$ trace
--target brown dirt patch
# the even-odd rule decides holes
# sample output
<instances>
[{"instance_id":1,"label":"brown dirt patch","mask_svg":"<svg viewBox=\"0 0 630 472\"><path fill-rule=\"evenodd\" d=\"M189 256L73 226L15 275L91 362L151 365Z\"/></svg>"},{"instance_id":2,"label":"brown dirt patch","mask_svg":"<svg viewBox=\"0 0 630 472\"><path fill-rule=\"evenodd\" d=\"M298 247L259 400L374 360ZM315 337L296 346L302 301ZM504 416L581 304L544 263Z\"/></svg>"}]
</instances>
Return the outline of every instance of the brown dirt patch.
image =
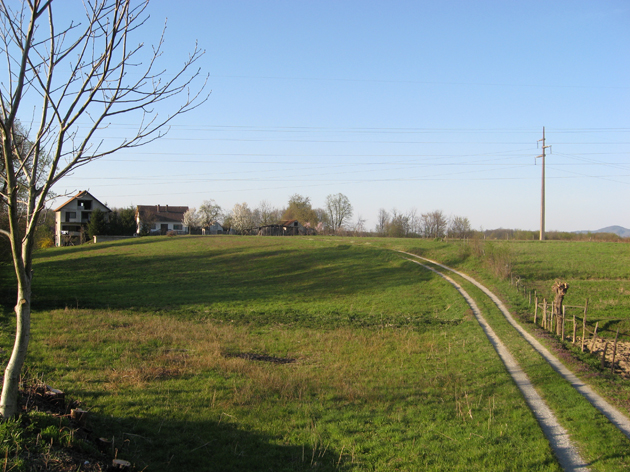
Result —
<instances>
[{"instance_id":1,"label":"brown dirt patch","mask_svg":"<svg viewBox=\"0 0 630 472\"><path fill-rule=\"evenodd\" d=\"M103 472L112 470L112 459L105 453L81 451L71 447L55 447L54 450L37 447L32 450L23 451L20 455L27 465L28 470L38 471L74 472L79 470L89 472ZM74 431L74 438L93 444L97 450L100 444L98 433L89 428L89 422L85 424L80 424L71 418L71 410L81 408L81 403L73 400L61 399L57 395L51 394L52 388L36 380L24 386L20 391L20 405L23 413L34 411L44 412L54 418L67 418L69 422L69 428ZM28 416L24 414L22 418L26 426L30 421Z\"/></svg>"},{"instance_id":2,"label":"brown dirt patch","mask_svg":"<svg viewBox=\"0 0 630 472\"><path fill-rule=\"evenodd\" d=\"M250 360L265 362L279 364L287 364L296 362L296 359L288 358L283 358L271 356L263 354L253 353L230 353L224 354L224 357L231 358L240 358Z\"/></svg>"}]
</instances>

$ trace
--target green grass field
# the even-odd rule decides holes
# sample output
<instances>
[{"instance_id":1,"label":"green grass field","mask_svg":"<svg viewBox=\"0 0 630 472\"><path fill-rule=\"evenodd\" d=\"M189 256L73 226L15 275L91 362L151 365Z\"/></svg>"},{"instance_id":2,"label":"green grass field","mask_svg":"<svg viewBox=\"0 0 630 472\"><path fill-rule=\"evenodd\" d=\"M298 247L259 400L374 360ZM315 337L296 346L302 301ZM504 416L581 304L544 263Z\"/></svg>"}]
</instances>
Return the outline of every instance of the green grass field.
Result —
<instances>
[{"instance_id":1,"label":"green grass field","mask_svg":"<svg viewBox=\"0 0 630 472\"><path fill-rule=\"evenodd\" d=\"M603 337L614 338L619 327L621 339L630 340L630 244L624 243L592 242L536 241L438 242L428 245L425 241L411 242L399 240L398 247L428 257L432 257L446 264L468 272L496 287L505 297L513 297L512 291L501 281L494 276L491 262L492 254L500 253L511 264L514 278L518 277L529 291L536 291L541 301L545 297L550 303L554 296L551 287L556 280L569 282L570 287L564 301L565 305L584 306L588 299L587 321L591 329L599 322L599 332ZM581 324L582 311L569 309L569 315L576 313ZM515 310L523 301L514 299ZM482 257L475 257L476 253L483 253Z\"/></svg>"},{"instance_id":2,"label":"green grass field","mask_svg":"<svg viewBox=\"0 0 630 472\"><path fill-rule=\"evenodd\" d=\"M544 436L462 298L443 279L402 259L389 248L410 250L474 273L503 288L516 307L521 302L505 283L493 278L486 263L460 244L423 241L347 238L156 237L72 248L58 248L38 252L35 264L33 330L28 367L90 408L92 427L106 437L115 437L120 457L133 461L138 470L357 470L560 470ZM540 287L566 270L562 263L545 253L548 244L512 247L516 273ZM613 277L627 285L620 260L627 254L627 245L611 245L610 253L597 254L605 243L596 243L580 256L582 261L598 258L589 276L578 279L580 264L570 275L581 281ZM5 364L11 344L12 316L4 308L0 358ZM628 458L599 460L592 470L624 470ZM538 257L542 266L561 264L537 277L526 261ZM616 306L628 306L620 296Z\"/></svg>"}]
</instances>

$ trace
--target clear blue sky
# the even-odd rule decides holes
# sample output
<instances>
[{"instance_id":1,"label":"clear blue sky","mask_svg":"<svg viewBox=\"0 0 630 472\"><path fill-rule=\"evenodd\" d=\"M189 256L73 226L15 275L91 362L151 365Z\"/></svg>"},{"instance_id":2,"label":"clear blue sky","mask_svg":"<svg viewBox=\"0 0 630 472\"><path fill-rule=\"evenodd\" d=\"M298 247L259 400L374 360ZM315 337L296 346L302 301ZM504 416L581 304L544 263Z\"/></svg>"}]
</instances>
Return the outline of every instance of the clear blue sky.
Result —
<instances>
[{"instance_id":1,"label":"clear blue sky","mask_svg":"<svg viewBox=\"0 0 630 472\"><path fill-rule=\"evenodd\" d=\"M551 153L547 158L547 229L572 231L620 225L630 229L630 2L624 1L386 1L155 1L149 7L151 18L141 34L145 43L157 42L164 20L168 18L164 67L177 68L197 41L207 51L200 64L209 75L210 98L202 107L176 121L166 138L140 149L126 151L85 166L56 186L56 193L86 189L111 207L143 204L200 205L203 200L213 199L226 210L243 201L253 208L264 199L281 208L295 192L309 197L315 207L323 206L326 195L340 192L348 196L356 211L373 229L379 208L424 212L442 209L446 215L468 216L473 227L539 229L541 173L538 144L544 126ZM113 134L130 132L131 119L112 125ZM74 2L60 2L69 11Z\"/></svg>"}]
</instances>

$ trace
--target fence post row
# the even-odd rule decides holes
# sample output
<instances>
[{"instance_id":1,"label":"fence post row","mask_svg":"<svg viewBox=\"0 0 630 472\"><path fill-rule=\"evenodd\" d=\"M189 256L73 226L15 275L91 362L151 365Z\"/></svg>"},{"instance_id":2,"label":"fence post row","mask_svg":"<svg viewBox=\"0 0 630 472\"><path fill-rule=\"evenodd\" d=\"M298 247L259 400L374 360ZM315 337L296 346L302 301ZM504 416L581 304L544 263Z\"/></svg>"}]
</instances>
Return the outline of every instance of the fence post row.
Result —
<instances>
[{"instance_id":1,"label":"fence post row","mask_svg":"<svg viewBox=\"0 0 630 472\"><path fill-rule=\"evenodd\" d=\"M534 324L538 325L538 309L542 309L541 325L542 328L553 332L554 322L553 310L547 313L547 301L545 297L540 304L536 289L533 291L534 301ZM566 308L583 308L581 347L581 352L584 352L587 332L591 332L587 328L588 297L586 298L584 306L576 306L562 305L562 314L561 339L565 341L566 319ZM614 338L611 366L611 374L614 374L619 332L619 327ZM591 354L595 348L595 344L598 338L597 334L600 322L596 322L589 348ZM573 312L572 321L573 325L572 334L572 344L576 344L577 334L577 325L576 314ZM609 343L610 342L606 341L601 356L601 368L605 368L605 358ZM528 302L531 306L532 298L532 291L528 291ZM516 285L519 285L520 279L517 279ZM526 290L523 284L523 294ZM560 327L556 327L556 331Z\"/></svg>"}]
</instances>

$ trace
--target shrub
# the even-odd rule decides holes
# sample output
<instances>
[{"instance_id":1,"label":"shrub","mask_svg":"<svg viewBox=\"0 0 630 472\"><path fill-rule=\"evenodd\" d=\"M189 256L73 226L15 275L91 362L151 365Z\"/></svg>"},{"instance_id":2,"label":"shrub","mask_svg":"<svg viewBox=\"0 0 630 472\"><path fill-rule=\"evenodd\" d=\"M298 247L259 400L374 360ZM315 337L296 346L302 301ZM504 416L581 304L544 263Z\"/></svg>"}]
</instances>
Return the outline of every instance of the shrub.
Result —
<instances>
[{"instance_id":1,"label":"shrub","mask_svg":"<svg viewBox=\"0 0 630 472\"><path fill-rule=\"evenodd\" d=\"M510 246L503 244L499 244L487 243L485 254L486 254L486 262L495 276L504 279L510 278L514 263L514 258Z\"/></svg>"}]
</instances>

